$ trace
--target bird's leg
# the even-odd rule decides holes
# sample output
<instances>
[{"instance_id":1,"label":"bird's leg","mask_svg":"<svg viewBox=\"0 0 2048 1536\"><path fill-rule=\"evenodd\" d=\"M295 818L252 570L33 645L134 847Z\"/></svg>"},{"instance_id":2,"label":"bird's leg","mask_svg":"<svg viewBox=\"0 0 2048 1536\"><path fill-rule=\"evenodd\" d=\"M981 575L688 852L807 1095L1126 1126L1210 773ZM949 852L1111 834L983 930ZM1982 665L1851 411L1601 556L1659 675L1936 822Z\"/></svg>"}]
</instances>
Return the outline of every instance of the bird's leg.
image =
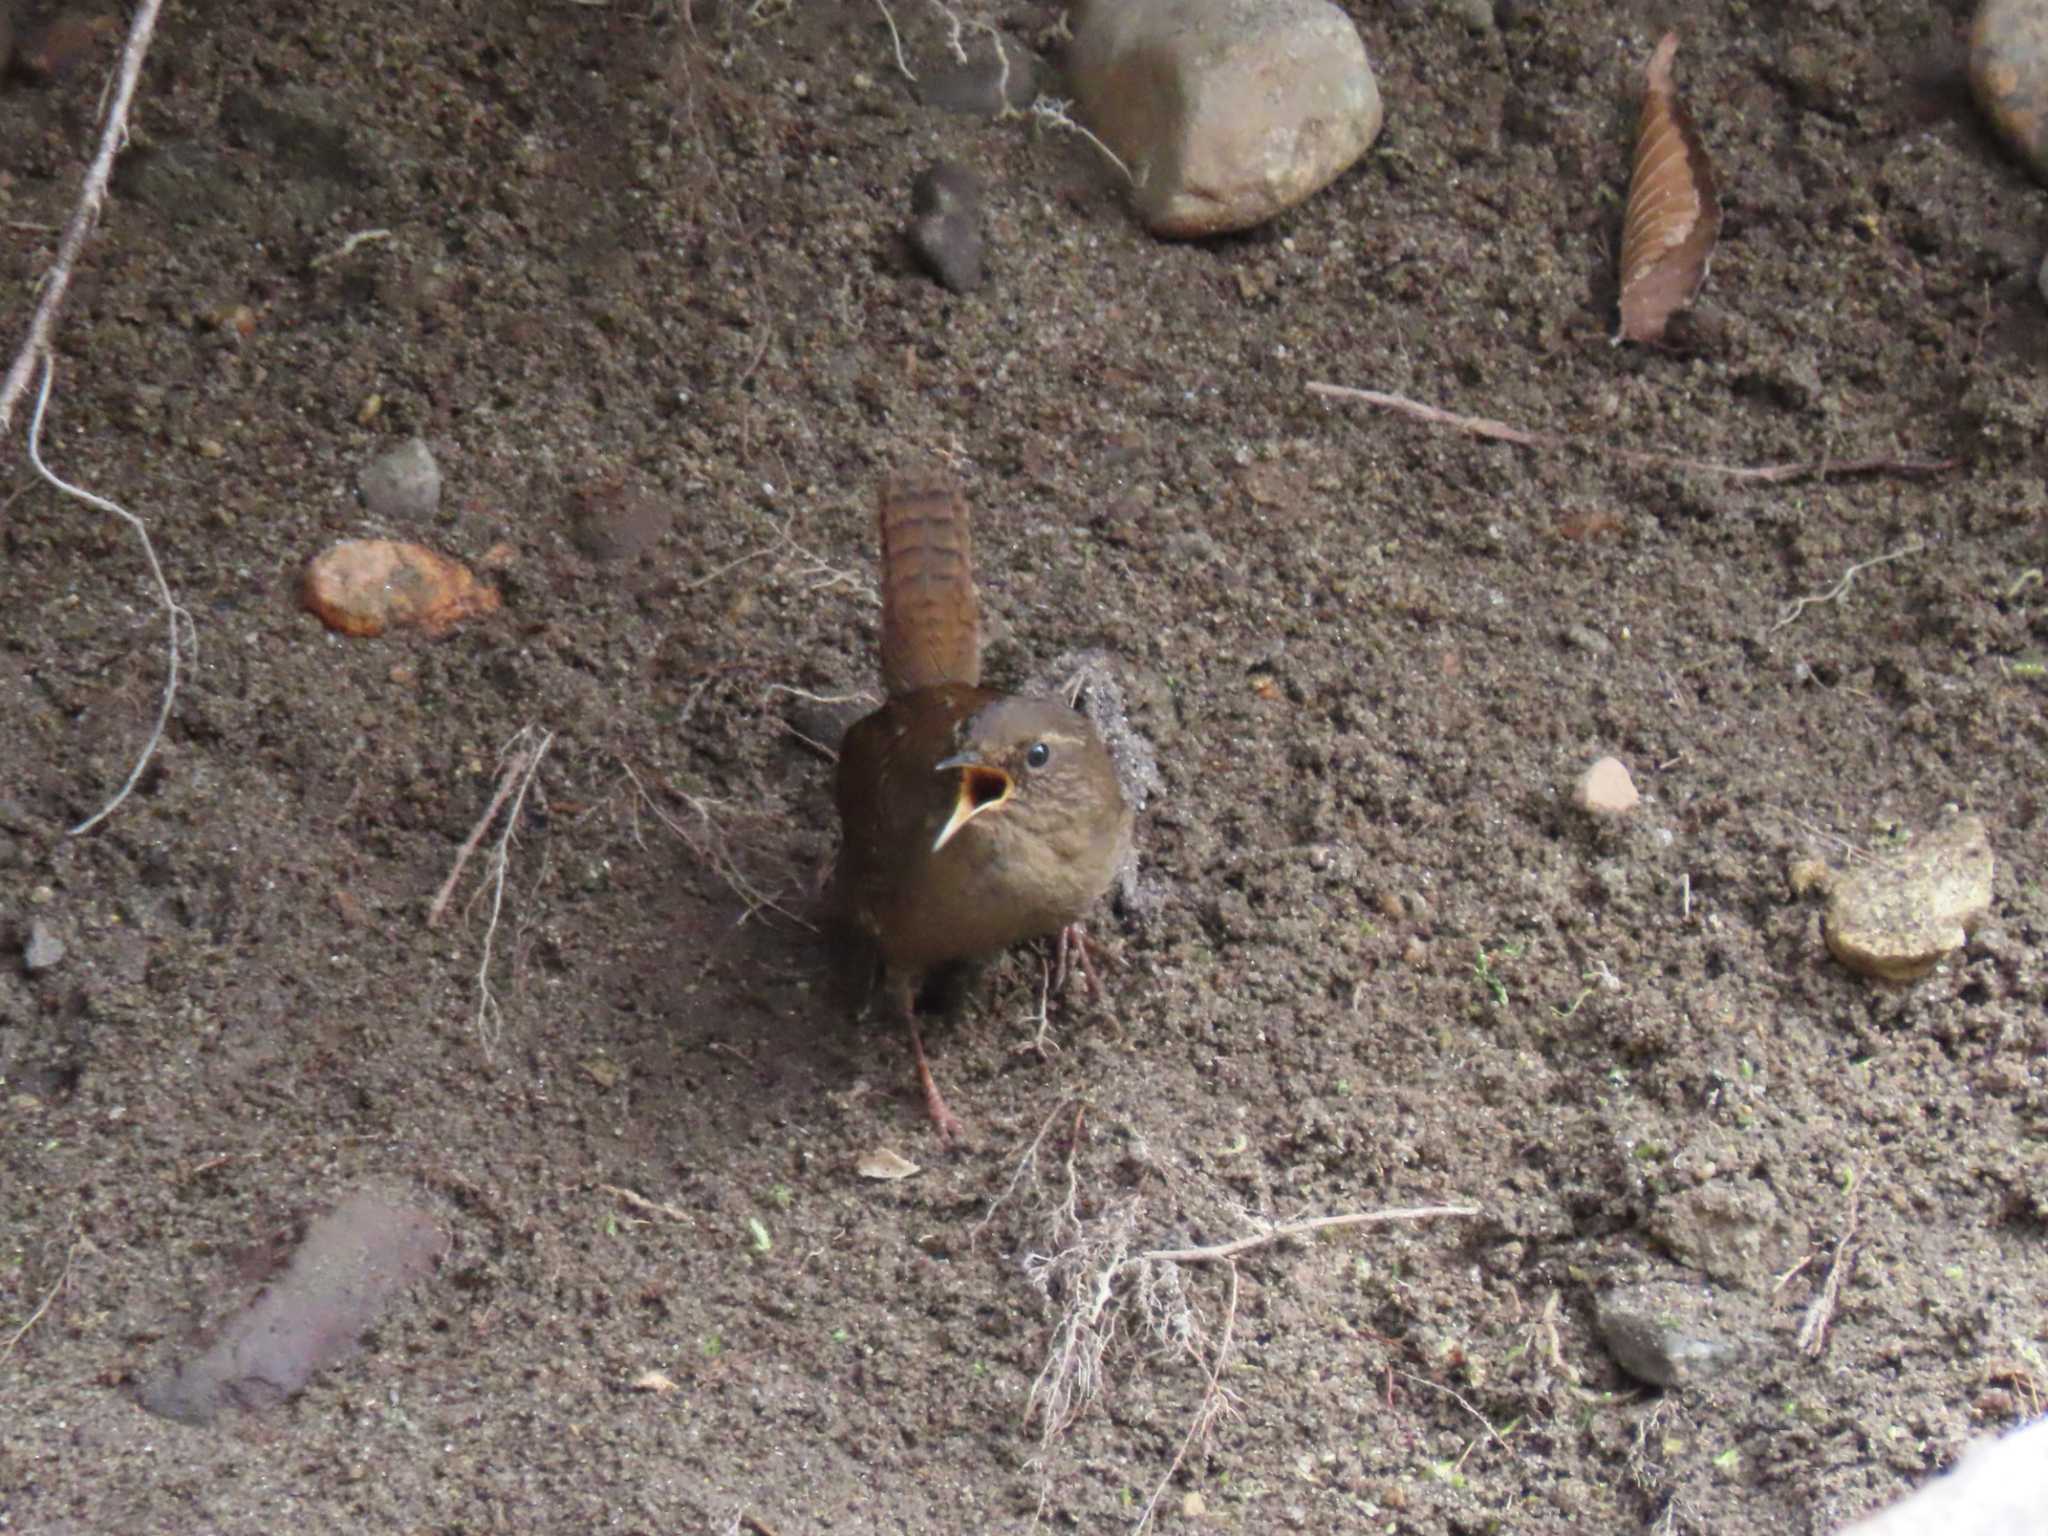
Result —
<instances>
[{"instance_id":1,"label":"bird's leg","mask_svg":"<svg viewBox=\"0 0 2048 1536\"><path fill-rule=\"evenodd\" d=\"M889 977L890 992L910 1034L920 1087L925 1099L927 1112L942 1142L949 1143L964 1136L965 1126L949 1109L931 1070L923 1045L915 1008L916 987L910 978L893 973Z\"/></svg>"},{"instance_id":2,"label":"bird's leg","mask_svg":"<svg viewBox=\"0 0 2048 1536\"><path fill-rule=\"evenodd\" d=\"M1104 990L1091 960L1087 936L1083 926L1077 922L1064 926L1057 935L1055 951L1055 968L1051 988L1054 993L1063 992L1072 971L1077 969L1084 979L1090 992L1098 999L1104 996Z\"/></svg>"},{"instance_id":3,"label":"bird's leg","mask_svg":"<svg viewBox=\"0 0 2048 1536\"><path fill-rule=\"evenodd\" d=\"M920 1030L913 1015L909 1024L921 1089L925 1098L927 1111L942 1142L950 1143L964 1136L965 1126L949 1109L931 1071L922 1043Z\"/></svg>"}]
</instances>

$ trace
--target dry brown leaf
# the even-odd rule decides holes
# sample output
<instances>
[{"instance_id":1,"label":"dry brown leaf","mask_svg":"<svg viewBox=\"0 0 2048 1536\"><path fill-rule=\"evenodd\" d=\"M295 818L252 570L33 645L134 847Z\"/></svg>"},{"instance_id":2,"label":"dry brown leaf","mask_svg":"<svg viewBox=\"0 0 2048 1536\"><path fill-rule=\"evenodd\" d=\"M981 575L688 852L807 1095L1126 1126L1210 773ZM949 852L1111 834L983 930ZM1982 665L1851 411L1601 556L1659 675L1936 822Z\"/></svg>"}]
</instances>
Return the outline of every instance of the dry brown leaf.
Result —
<instances>
[{"instance_id":1,"label":"dry brown leaf","mask_svg":"<svg viewBox=\"0 0 2048 1536\"><path fill-rule=\"evenodd\" d=\"M664 1373L653 1369L646 1369L630 1383L631 1390L663 1395L675 1392L678 1388L676 1383Z\"/></svg>"},{"instance_id":2,"label":"dry brown leaf","mask_svg":"<svg viewBox=\"0 0 2048 1536\"><path fill-rule=\"evenodd\" d=\"M1648 66L1621 247L1620 327L1614 341L1660 342L1671 317L1690 303L1705 279L1722 216L1709 155L1676 91L1671 72L1679 36L1675 31L1662 37Z\"/></svg>"}]
</instances>

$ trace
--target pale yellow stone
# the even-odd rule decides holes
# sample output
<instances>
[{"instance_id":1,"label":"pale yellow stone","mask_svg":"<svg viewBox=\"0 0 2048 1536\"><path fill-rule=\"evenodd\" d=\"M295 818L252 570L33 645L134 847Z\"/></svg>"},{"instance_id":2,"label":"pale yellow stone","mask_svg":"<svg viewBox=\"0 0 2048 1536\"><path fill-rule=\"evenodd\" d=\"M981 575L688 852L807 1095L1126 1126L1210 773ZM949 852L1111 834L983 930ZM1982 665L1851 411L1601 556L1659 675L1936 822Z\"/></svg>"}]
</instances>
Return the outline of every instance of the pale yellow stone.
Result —
<instances>
[{"instance_id":1,"label":"pale yellow stone","mask_svg":"<svg viewBox=\"0 0 2048 1536\"><path fill-rule=\"evenodd\" d=\"M1941 958L1959 948L1990 906L1995 864L1983 823L1975 816L1961 816L1921 838L1899 856L1845 870L1838 875L1824 921L1824 937L1834 957L1849 969L1884 980L1909 981L1928 974Z\"/></svg>"},{"instance_id":2,"label":"pale yellow stone","mask_svg":"<svg viewBox=\"0 0 2048 1536\"><path fill-rule=\"evenodd\" d=\"M1166 236L1193 237L1249 228L1301 202L1341 174L1372 144L1382 123L1382 103L1364 46L1350 17L1327 0L1090 0L1075 23L1067 70L1081 118L1133 172L1137 212L1151 231Z\"/></svg>"},{"instance_id":3,"label":"pale yellow stone","mask_svg":"<svg viewBox=\"0 0 2048 1536\"><path fill-rule=\"evenodd\" d=\"M1599 759L1582 775L1575 790L1574 799L1581 809L1596 815L1621 816L1631 812L1639 803L1640 797L1627 768L1619 759L1610 756Z\"/></svg>"}]
</instances>

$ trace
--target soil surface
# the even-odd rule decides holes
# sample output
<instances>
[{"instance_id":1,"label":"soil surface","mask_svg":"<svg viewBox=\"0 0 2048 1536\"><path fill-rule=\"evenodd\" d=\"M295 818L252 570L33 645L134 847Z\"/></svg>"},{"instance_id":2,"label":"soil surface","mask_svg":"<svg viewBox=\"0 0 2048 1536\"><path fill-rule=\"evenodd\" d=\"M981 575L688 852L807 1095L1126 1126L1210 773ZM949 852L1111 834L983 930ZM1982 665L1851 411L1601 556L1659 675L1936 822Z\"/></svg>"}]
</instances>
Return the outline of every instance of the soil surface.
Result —
<instances>
[{"instance_id":1,"label":"soil surface","mask_svg":"<svg viewBox=\"0 0 2048 1536\"><path fill-rule=\"evenodd\" d=\"M1968 103L1959 0L1703 8L1677 59L1728 207L1710 283L1665 350L1608 345L1634 94L1664 12L1588 1L1352 4L1389 110L1375 151L1305 207L1240 238L1164 245L1134 226L1115 170L1075 134L926 106L899 70L879 5L240 1L165 11L114 194L67 304L43 450L53 469L145 518L192 642L163 744L129 800L81 836L146 741L166 675L166 620L131 528L35 482L16 436L0 469L0 1356L0 1528L23 1531L1105 1531L1208 1530L1820 1533L1899 1495L2048 1394L2048 982L2043 759L2047 204ZM1007 955L928 1036L968 1146L935 1144L897 1031L852 1017L811 920L834 844L828 747L875 676L874 487L887 470L937 456L971 487L993 681L1060 680L1096 651L1163 781L1138 818L1138 882L1093 924L1107 995L1041 998L1043 956ZM1990 919L1925 981L1885 987L1837 966L1787 870L1924 836L1952 803L1983 818L1999 863ZM0 210L10 352L89 155L117 27L55 76L0 87ZM472 564L504 601L441 638L343 639L299 608L299 571L335 539L412 538ZM379 1285L313 1287L281 1403L243 1391L203 1428L140 1407L268 1317L307 1232L406 1250ZM957 297L914 268L900 239L917 173L949 156L985 180L988 281ZM1596 1328L1603 1297L1654 1280L1696 1309L1713 1368L1662 1392L1623 1373ZM438 511L393 519L358 502L361 468L418 434L445 476ZM1537 451L1310 395L1322 379L1569 435ZM1761 483L1621 450L1736 464L1952 457L1952 471ZM1312 1217L1442 1204L1476 1209L1178 1260L1157 1255ZM517 754L546 744L513 814L490 823L436 926L426 913ZM1631 766L1644 803L1619 823L1577 811L1570 786L1605 753ZM894 0L906 63L935 78L951 61L938 8ZM1051 54L1050 8L987 12L1012 43ZM857 1170L886 1148L921 1170L887 1182Z\"/></svg>"}]
</instances>

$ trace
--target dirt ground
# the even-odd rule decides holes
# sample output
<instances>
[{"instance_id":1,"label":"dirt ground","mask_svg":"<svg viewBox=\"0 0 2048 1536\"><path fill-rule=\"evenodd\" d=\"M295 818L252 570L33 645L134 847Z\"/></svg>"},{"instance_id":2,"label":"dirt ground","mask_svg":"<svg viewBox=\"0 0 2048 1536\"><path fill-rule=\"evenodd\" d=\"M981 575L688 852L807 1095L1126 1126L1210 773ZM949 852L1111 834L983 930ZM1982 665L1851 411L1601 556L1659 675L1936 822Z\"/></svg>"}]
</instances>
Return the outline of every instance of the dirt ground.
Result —
<instances>
[{"instance_id":1,"label":"dirt ground","mask_svg":"<svg viewBox=\"0 0 2048 1536\"><path fill-rule=\"evenodd\" d=\"M1388 102L1380 144L1324 195L1250 235L1169 246L1133 225L1114 170L1074 134L921 105L875 4L231 2L165 11L116 191L64 315L45 452L53 468L144 516L197 643L161 750L131 799L88 835L65 834L118 788L156 716L166 624L130 530L35 483L15 436L0 481L0 1529L15 1531L1110 1531L1223 1530L1830 1532L2043 1408L2048 1388L2048 926L2043 719L2048 203L1968 104L1960 0L1699 7L1677 69L1719 163L1728 218L1709 286L1668 352L1607 344L1635 85L1663 13L1584 0L1470 6L1349 0ZM935 1145L895 1032L851 1019L809 918L832 843L828 699L873 687L875 482L936 454L969 481L995 681L1015 685L1102 649L1164 779L1139 819L1140 886L1096 921L1109 995L1040 1001L1041 956L1008 956L930 1040L970 1146ZM313 1218L363 1189L413 1204L446 1235L441 1262L289 1404L195 1428L142 1411L136 1392L248 1303ZM1949 803L1983 817L1999 860L1991 920L1927 981L1888 989L1837 967L1787 866L1883 848L1934 826ZM0 211L10 354L90 150L111 33L59 78L0 86ZM296 573L333 539L415 537L483 568L505 603L440 640L338 638L298 608ZM1737 1356L1698 1384L1658 1393L1621 1373L1594 1328L1601 1297L1646 1279L1682 1285ZM985 176L990 280L957 298L912 268L899 241L914 176L943 155ZM1532 452L1309 396L1321 379L1571 434L1577 449ZM493 892L494 824L437 928L424 919L523 731L547 744ZM418 433L446 476L438 513L393 527L358 504L360 467ZM1733 463L1954 457L1952 472L1770 484L1616 458L1621 448ZM1199 1263L1144 1257L1307 1217L1441 1203L1479 1213L1325 1233ZM1619 826L1578 813L1569 786L1602 753L1630 763L1645 803ZM894 0L911 69L948 63L936 7ZM1013 4L986 14L1035 47L1055 13ZM1832 1274L1838 1303L1817 1354L1796 1337ZM855 1171L885 1147L922 1166L896 1183Z\"/></svg>"}]
</instances>

